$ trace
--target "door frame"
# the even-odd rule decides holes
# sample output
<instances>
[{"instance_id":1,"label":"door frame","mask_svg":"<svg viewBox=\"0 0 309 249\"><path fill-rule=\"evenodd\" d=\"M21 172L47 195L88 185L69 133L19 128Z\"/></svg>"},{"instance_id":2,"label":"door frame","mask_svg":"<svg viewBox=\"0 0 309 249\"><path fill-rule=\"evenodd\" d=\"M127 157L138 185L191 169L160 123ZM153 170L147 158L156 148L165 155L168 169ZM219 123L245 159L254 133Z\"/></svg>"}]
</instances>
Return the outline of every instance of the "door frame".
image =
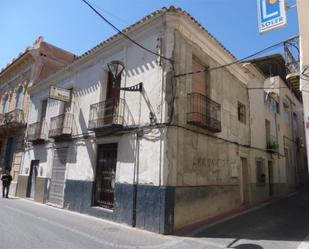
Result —
<instances>
[{"instance_id":1,"label":"door frame","mask_svg":"<svg viewBox=\"0 0 309 249\"><path fill-rule=\"evenodd\" d=\"M245 205L249 203L250 199L249 182L250 184L249 176L248 159L244 157L240 157L240 186L241 204L244 205Z\"/></svg>"},{"instance_id":2,"label":"door frame","mask_svg":"<svg viewBox=\"0 0 309 249\"><path fill-rule=\"evenodd\" d=\"M30 167L30 171L28 179L27 186L26 197L29 198L30 198L31 195L32 181L33 168L36 166L39 166L39 160L31 160ZM35 190L34 192L34 197L35 195ZM35 180L36 182L36 177Z\"/></svg>"}]
</instances>

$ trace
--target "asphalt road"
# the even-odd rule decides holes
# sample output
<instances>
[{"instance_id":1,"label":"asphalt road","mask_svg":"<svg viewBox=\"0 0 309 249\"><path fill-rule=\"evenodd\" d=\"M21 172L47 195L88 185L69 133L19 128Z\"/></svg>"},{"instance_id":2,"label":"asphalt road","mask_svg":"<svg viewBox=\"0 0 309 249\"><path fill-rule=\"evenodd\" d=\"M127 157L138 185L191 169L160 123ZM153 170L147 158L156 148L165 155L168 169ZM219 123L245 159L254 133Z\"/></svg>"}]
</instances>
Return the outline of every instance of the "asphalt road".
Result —
<instances>
[{"instance_id":1,"label":"asphalt road","mask_svg":"<svg viewBox=\"0 0 309 249\"><path fill-rule=\"evenodd\" d=\"M309 233L309 190L305 190L297 194L273 203L206 229L197 231L194 236L188 237L164 236L120 225L100 219L35 203L31 201L14 198L8 199L0 199L0 249L111 249L115 248L122 249L197 249L221 249L225 248L248 249L309 249L306 245L302 242Z\"/></svg>"},{"instance_id":2,"label":"asphalt road","mask_svg":"<svg viewBox=\"0 0 309 249\"><path fill-rule=\"evenodd\" d=\"M303 189L303 190L294 195L292 195L287 198L275 201L271 204L242 215L238 217L208 228L195 234L195 237L221 245L226 248L249 249L290 249L305 248L309 249L309 244L304 242L302 243L309 234L309 189Z\"/></svg>"}]
</instances>

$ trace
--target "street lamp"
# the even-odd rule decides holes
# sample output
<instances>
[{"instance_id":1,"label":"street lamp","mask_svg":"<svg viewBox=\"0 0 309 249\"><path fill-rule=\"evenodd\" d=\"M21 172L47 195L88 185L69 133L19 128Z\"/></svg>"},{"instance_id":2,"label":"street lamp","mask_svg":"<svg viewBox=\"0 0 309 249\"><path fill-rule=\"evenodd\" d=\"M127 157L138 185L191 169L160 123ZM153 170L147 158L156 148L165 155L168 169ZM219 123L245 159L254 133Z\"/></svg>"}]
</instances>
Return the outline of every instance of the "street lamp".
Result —
<instances>
[{"instance_id":1,"label":"street lamp","mask_svg":"<svg viewBox=\"0 0 309 249\"><path fill-rule=\"evenodd\" d=\"M113 80L113 87L115 88L119 88L120 90L129 91L137 91L142 92L143 88L143 84L142 82L130 87L126 87L122 88L118 86L117 81L121 75L125 67L124 66L122 62L114 60L115 61L112 61L107 64L109 72L112 74Z\"/></svg>"},{"instance_id":2,"label":"street lamp","mask_svg":"<svg viewBox=\"0 0 309 249\"><path fill-rule=\"evenodd\" d=\"M113 77L113 85L115 88L115 84L119 76L120 76L124 69L124 64L123 66L122 62L118 61L111 61L111 62L107 64L109 70Z\"/></svg>"}]
</instances>

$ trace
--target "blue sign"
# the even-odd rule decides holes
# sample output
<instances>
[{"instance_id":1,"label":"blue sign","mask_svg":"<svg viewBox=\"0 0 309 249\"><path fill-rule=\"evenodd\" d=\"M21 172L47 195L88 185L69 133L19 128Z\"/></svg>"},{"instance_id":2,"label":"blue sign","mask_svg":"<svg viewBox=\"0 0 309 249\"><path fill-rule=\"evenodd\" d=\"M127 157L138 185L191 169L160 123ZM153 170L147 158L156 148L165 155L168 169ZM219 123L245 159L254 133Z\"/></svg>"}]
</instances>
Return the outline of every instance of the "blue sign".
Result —
<instances>
[{"instance_id":1,"label":"blue sign","mask_svg":"<svg viewBox=\"0 0 309 249\"><path fill-rule=\"evenodd\" d=\"M259 31L260 33L264 33L284 26L287 24L286 11L285 4L285 0L257 0L258 6Z\"/></svg>"}]
</instances>

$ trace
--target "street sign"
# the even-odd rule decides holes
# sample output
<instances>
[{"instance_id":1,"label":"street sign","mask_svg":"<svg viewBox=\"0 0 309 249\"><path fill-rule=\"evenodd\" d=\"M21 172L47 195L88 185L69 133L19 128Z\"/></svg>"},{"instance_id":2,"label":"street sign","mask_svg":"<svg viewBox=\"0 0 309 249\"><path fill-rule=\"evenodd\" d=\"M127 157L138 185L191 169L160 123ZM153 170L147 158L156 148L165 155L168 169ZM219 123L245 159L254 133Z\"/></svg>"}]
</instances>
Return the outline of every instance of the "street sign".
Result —
<instances>
[{"instance_id":1,"label":"street sign","mask_svg":"<svg viewBox=\"0 0 309 249\"><path fill-rule=\"evenodd\" d=\"M57 87L53 86L50 86L49 91L49 98L62 101L65 102L70 102L71 95L71 91L67 89Z\"/></svg>"},{"instance_id":2,"label":"street sign","mask_svg":"<svg viewBox=\"0 0 309 249\"><path fill-rule=\"evenodd\" d=\"M258 16L259 32L262 34L269 31L280 28L286 25L287 23L285 0L257 0L258 12Z\"/></svg>"}]
</instances>

